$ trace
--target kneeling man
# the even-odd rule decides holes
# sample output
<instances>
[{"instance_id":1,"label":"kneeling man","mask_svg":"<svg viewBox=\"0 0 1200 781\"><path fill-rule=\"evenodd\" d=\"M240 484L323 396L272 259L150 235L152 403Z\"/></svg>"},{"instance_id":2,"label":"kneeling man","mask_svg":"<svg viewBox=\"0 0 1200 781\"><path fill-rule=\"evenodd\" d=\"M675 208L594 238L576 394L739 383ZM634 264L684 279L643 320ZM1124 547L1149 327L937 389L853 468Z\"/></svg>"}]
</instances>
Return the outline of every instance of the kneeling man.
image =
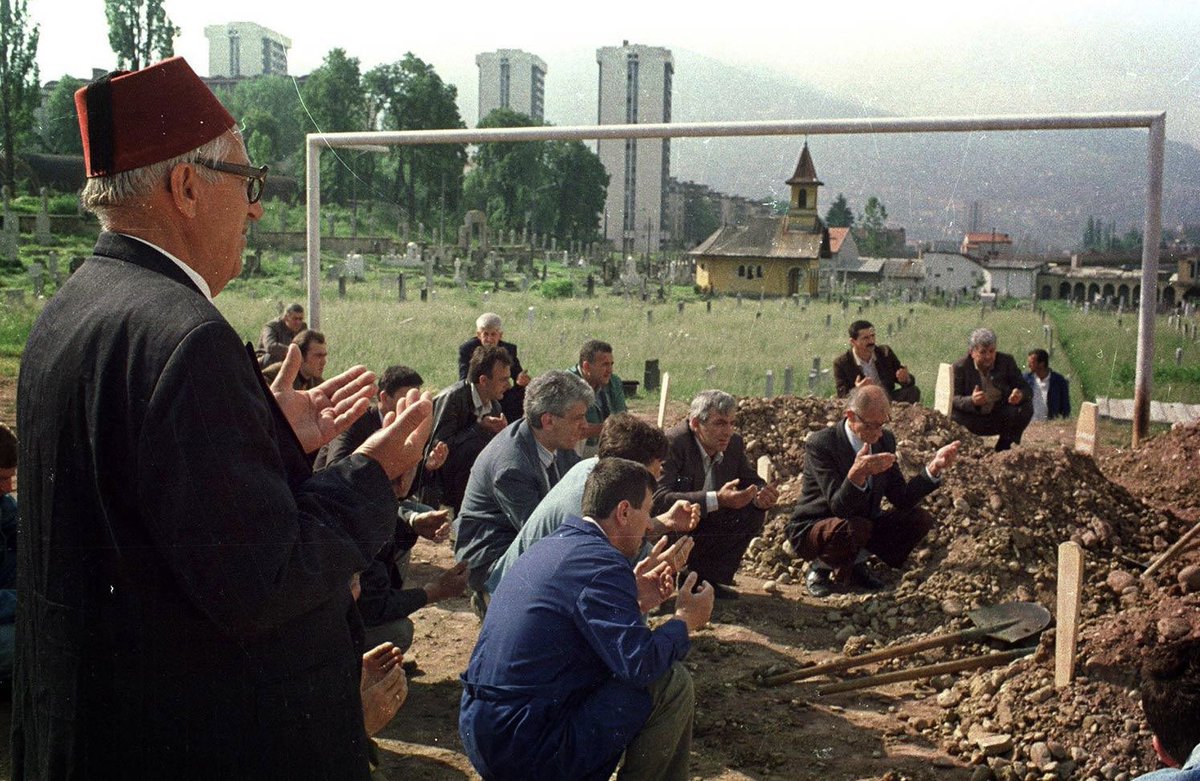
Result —
<instances>
[{"instance_id":1,"label":"kneeling man","mask_svg":"<svg viewBox=\"0 0 1200 781\"><path fill-rule=\"evenodd\" d=\"M694 699L691 677L681 662L689 650L688 634L708 623L713 603L713 590L690 575L676 595L675 616L652 632L641 617L670 596L674 576L665 565L635 573L628 560L638 549L649 526L654 479L641 464L614 457L598 462L585 484L581 518L572 518L521 557L494 593L466 673L460 711L460 736L475 769L486 779L608 779L625 754L619 779L688 779Z\"/></svg>"},{"instance_id":2,"label":"kneeling man","mask_svg":"<svg viewBox=\"0 0 1200 781\"><path fill-rule=\"evenodd\" d=\"M916 505L940 485L942 471L954 462L960 444L956 441L939 449L924 471L909 482L905 480L896 462L894 434L883 429L890 420L890 403L887 393L877 385L861 385L850 392L844 420L813 435L806 441L801 499L787 527L788 540L798 557L812 561L806 582L809 592L815 597L826 597L833 589L833 571L872 591L883 586L865 564L871 553L892 567L899 567L932 527L932 516ZM883 513L880 505L885 495L893 509Z\"/></svg>"}]
</instances>

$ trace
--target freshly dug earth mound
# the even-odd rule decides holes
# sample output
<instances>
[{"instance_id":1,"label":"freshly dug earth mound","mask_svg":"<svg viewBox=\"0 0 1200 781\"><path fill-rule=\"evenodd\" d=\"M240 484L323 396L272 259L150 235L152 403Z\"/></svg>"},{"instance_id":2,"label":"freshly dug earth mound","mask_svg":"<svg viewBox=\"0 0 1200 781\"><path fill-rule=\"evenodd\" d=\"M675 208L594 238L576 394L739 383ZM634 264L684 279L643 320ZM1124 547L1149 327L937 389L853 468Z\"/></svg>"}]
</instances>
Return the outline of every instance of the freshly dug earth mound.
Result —
<instances>
[{"instance_id":1,"label":"freshly dug earth mound","mask_svg":"<svg viewBox=\"0 0 1200 781\"><path fill-rule=\"evenodd\" d=\"M1099 460L1102 471L1112 479L1145 499L1200 518L1200 454L1200 421L1185 425L1177 425L1167 433L1151 438L1135 451L1126 449L1101 454Z\"/></svg>"},{"instance_id":2,"label":"freshly dug earth mound","mask_svg":"<svg viewBox=\"0 0 1200 781\"><path fill-rule=\"evenodd\" d=\"M1006 667L958 677L942 676L931 683L945 719L901 719L901 733L915 740L934 741L948 753L977 765L972 779L1126 779L1157 766L1136 695L1138 668L1148 646L1200 633L1200 595L1184 593L1167 573L1156 583L1142 583L1135 574L1192 525L1189 521L1150 505L1104 475L1094 460L1061 447L993 453L987 443L942 416L920 406L894 405L892 429L897 437L902 471L911 476L924 466L937 448L956 438L961 442L959 460L940 489L924 501L939 522L902 575L884 569L876 574L895 583L894 592L874 596L836 595L824 602L840 611L836 636L847 654L968 627L966 610L1015 600L1035 601L1054 611L1058 544L1071 539L1084 547L1086 562L1076 682L1060 691L1053 687L1053 630L1044 633L1035 654ZM739 423L754 456L768 454L784 479L782 496L793 503L799 492L805 437L842 418L839 402L809 399L745 400L740 403ZM1136 460L1109 459L1105 468L1123 474L1132 467L1140 474L1143 452L1152 468L1185 490L1184 470L1200 467L1200 428L1177 430L1137 452ZM768 580L767 591L802 581L803 565L783 550L787 507L781 506L743 563L743 571ZM972 646L928 653L918 660L885 662L869 673L984 653L986 646ZM1156 486L1155 495L1167 500L1172 489ZM1166 569L1177 573L1186 561Z\"/></svg>"}]
</instances>

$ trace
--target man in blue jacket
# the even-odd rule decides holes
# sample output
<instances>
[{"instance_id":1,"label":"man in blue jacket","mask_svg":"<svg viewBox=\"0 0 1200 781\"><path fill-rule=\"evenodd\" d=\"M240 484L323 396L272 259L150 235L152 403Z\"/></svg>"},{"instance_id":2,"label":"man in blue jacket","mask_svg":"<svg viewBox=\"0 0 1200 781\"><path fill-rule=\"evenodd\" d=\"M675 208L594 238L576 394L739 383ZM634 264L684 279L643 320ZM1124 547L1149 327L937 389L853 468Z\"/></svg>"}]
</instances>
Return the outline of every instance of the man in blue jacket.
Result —
<instances>
[{"instance_id":1,"label":"man in blue jacket","mask_svg":"<svg viewBox=\"0 0 1200 781\"><path fill-rule=\"evenodd\" d=\"M1049 352L1040 348L1030 351L1027 356L1028 372L1024 373L1024 378L1033 391L1033 420L1044 420L1058 417L1070 418L1069 388L1067 378L1049 368Z\"/></svg>"},{"instance_id":2,"label":"man in blue jacket","mask_svg":"<svg viewBox=\"0 0 1200 781\"><path fill-rule=\"evenodd\" d=\"M671 596L674 574L666 564L636 574L629 562L649 529L654 479L642 465L620 458L600 460L586 482L582 507L585 518L573 518L522 556L496 591L465 675L459 722L464 747L475 768L486 779L608 779L624 755L620 779L689 779L688 759L695 700L690 676L681 662L690 648L688 635L707 623L712 611L713 591L691 573L677 593L674 617L652 631L641 616Z\"/></svg>"}]
</instances>

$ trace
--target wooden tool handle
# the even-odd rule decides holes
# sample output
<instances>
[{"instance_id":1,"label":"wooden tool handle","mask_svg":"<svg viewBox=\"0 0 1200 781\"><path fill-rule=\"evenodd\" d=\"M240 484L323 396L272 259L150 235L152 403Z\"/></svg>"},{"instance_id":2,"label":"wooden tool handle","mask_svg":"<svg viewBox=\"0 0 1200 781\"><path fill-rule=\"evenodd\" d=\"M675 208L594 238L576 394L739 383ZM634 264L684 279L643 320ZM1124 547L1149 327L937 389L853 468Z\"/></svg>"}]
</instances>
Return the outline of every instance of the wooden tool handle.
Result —
<instances>
[{"instance_id":1,"label":"wooden tool handle","mask_svg":"<svg viewBox=\"0 0 1200 781\"><path fill-rule=\"evenodd\" d=\"M1150 578L1165 564L1174 558L1196 537L1200 534L1200 522L1193 526L1193 527L1171 546L1142 573L1142 578Z\"/></svg>"},{"instance_id":2,"label":"wooden tool handle","mask_svg":"<svg viewBox=\"0 0 1200 781\"><path fill-rule=\"evenodd\" d=\"M876 675L837 683L819 688L817 692L819 696L897 682L928 678L943 674L978 669L984 669L1008 663L1031 653L1033 649L1020 649L1018 650L996 653Z\"/></svg>"},{"instance_id":3,"label":"wooden tool handle","mask_svg":"<svg viewBox=\"0 0 1200 781\"><path fill-rule=\"evenodd\" d=\"M932 648L942 647L973 639L977 639L987 634L982 630L987 628L973 628L955 633L930 637L886 648L856 656L839 659L826 663L778 674L764 678L759 685L769 687L828 673L837 672L873 662L902 657Z\"/></svg>"}]
</instances>

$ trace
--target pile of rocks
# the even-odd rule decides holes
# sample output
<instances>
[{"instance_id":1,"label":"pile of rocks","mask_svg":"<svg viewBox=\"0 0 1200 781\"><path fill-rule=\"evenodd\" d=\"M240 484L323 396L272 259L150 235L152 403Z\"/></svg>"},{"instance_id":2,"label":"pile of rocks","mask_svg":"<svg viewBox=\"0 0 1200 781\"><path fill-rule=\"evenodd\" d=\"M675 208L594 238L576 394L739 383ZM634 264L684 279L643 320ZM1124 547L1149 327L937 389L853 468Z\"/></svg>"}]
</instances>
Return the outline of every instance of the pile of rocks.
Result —
<instances>
[{"instance_id":1,"label":"pile of rocks","mask_svg":"<svg viewBox=\"0 0 1200 781\"><path fill-rule=\"evenodd\" d=\"M1158 766L1140 707L1137 686L1139 665L1146 649L1200 632L1200 597L1166 596L1149 583L1127 590L1121 597L1126 607L1120 612L1086 621L1081 629L1075 681L1060 689L1053 686L1053 630L1044 634L1035 654L1008 666L952 682L943 680L935 701L947 711L941 724L909 722L905 730L939 742L943 750L977 764L976 780L1024 781L1079 778L1089 781L1124 781Z\"/></svg>"},{"instance_id":2,"label":"pile of rocks","mask_svg":"<svg viewBox=\"0 0 1200 781\"><path fill-rule=\"evenodd\" d=\"M1103 453L1099 460L1104 474L1153 502L1160 503L1180 511L1200 511L1200 487L1195 478L1200 471L1200 421L1189 424L1175 426L1167 433L1151 438L1135 451L1121 450Z\"/></svg>"},{"instance_id":3,"label":"pile of rocks","mask_svg":"<svg viewBox=\"0 0 1200 781\"><path fill-rule=\"evenodd\" d=\"M891 428L897 437L903 472L915 474L939 447L956 438L962 442L959 463L947 476L944 486L924 501L939 522L903 573L878 572L896 585L884 598L850 594L825 600L845 653L855 653L933 633L968 627L965 613L972 608L1015 600L1035 601L1054 609L1058 544L1071 539L1084 547L1086 560L1079 653L1081 677L1064 690L1053 687L1053 630L1044 633L1036 654L1006 667L966 676L935 679L929 692L947 712L943 723L906 719L900 731L938 741L946 751L976 763L975 779L1082 779L1120 781L1156 766L1136 697L1136 670L1144 647L1200 632L1200 597L1168 573L1156 583L1144 583L1134 574L1191 526L1191 522L1150 506L1102 474L1093 459L1062 448L991 452L988 442L966 432L947 418L919 406L895 405ZM752 455L769 455L785 480L781 491L784 501L797 497L806 436L842 418L839 402L812 399L742 400L738 417ZM750 549L742 569L768 580L767 589L802 580L803 565L782 548L788 507L782 506ZM927 655L920 663L987 651L980 645ZM1200 436L1200 428L1170 434L1175 439ZM1157 446L1168 460L1180 442ZM891 661L882 670L912 665L914 661ZM1188 451L1200 458L1200 446Z\"/></svg>"}]
</instances>

